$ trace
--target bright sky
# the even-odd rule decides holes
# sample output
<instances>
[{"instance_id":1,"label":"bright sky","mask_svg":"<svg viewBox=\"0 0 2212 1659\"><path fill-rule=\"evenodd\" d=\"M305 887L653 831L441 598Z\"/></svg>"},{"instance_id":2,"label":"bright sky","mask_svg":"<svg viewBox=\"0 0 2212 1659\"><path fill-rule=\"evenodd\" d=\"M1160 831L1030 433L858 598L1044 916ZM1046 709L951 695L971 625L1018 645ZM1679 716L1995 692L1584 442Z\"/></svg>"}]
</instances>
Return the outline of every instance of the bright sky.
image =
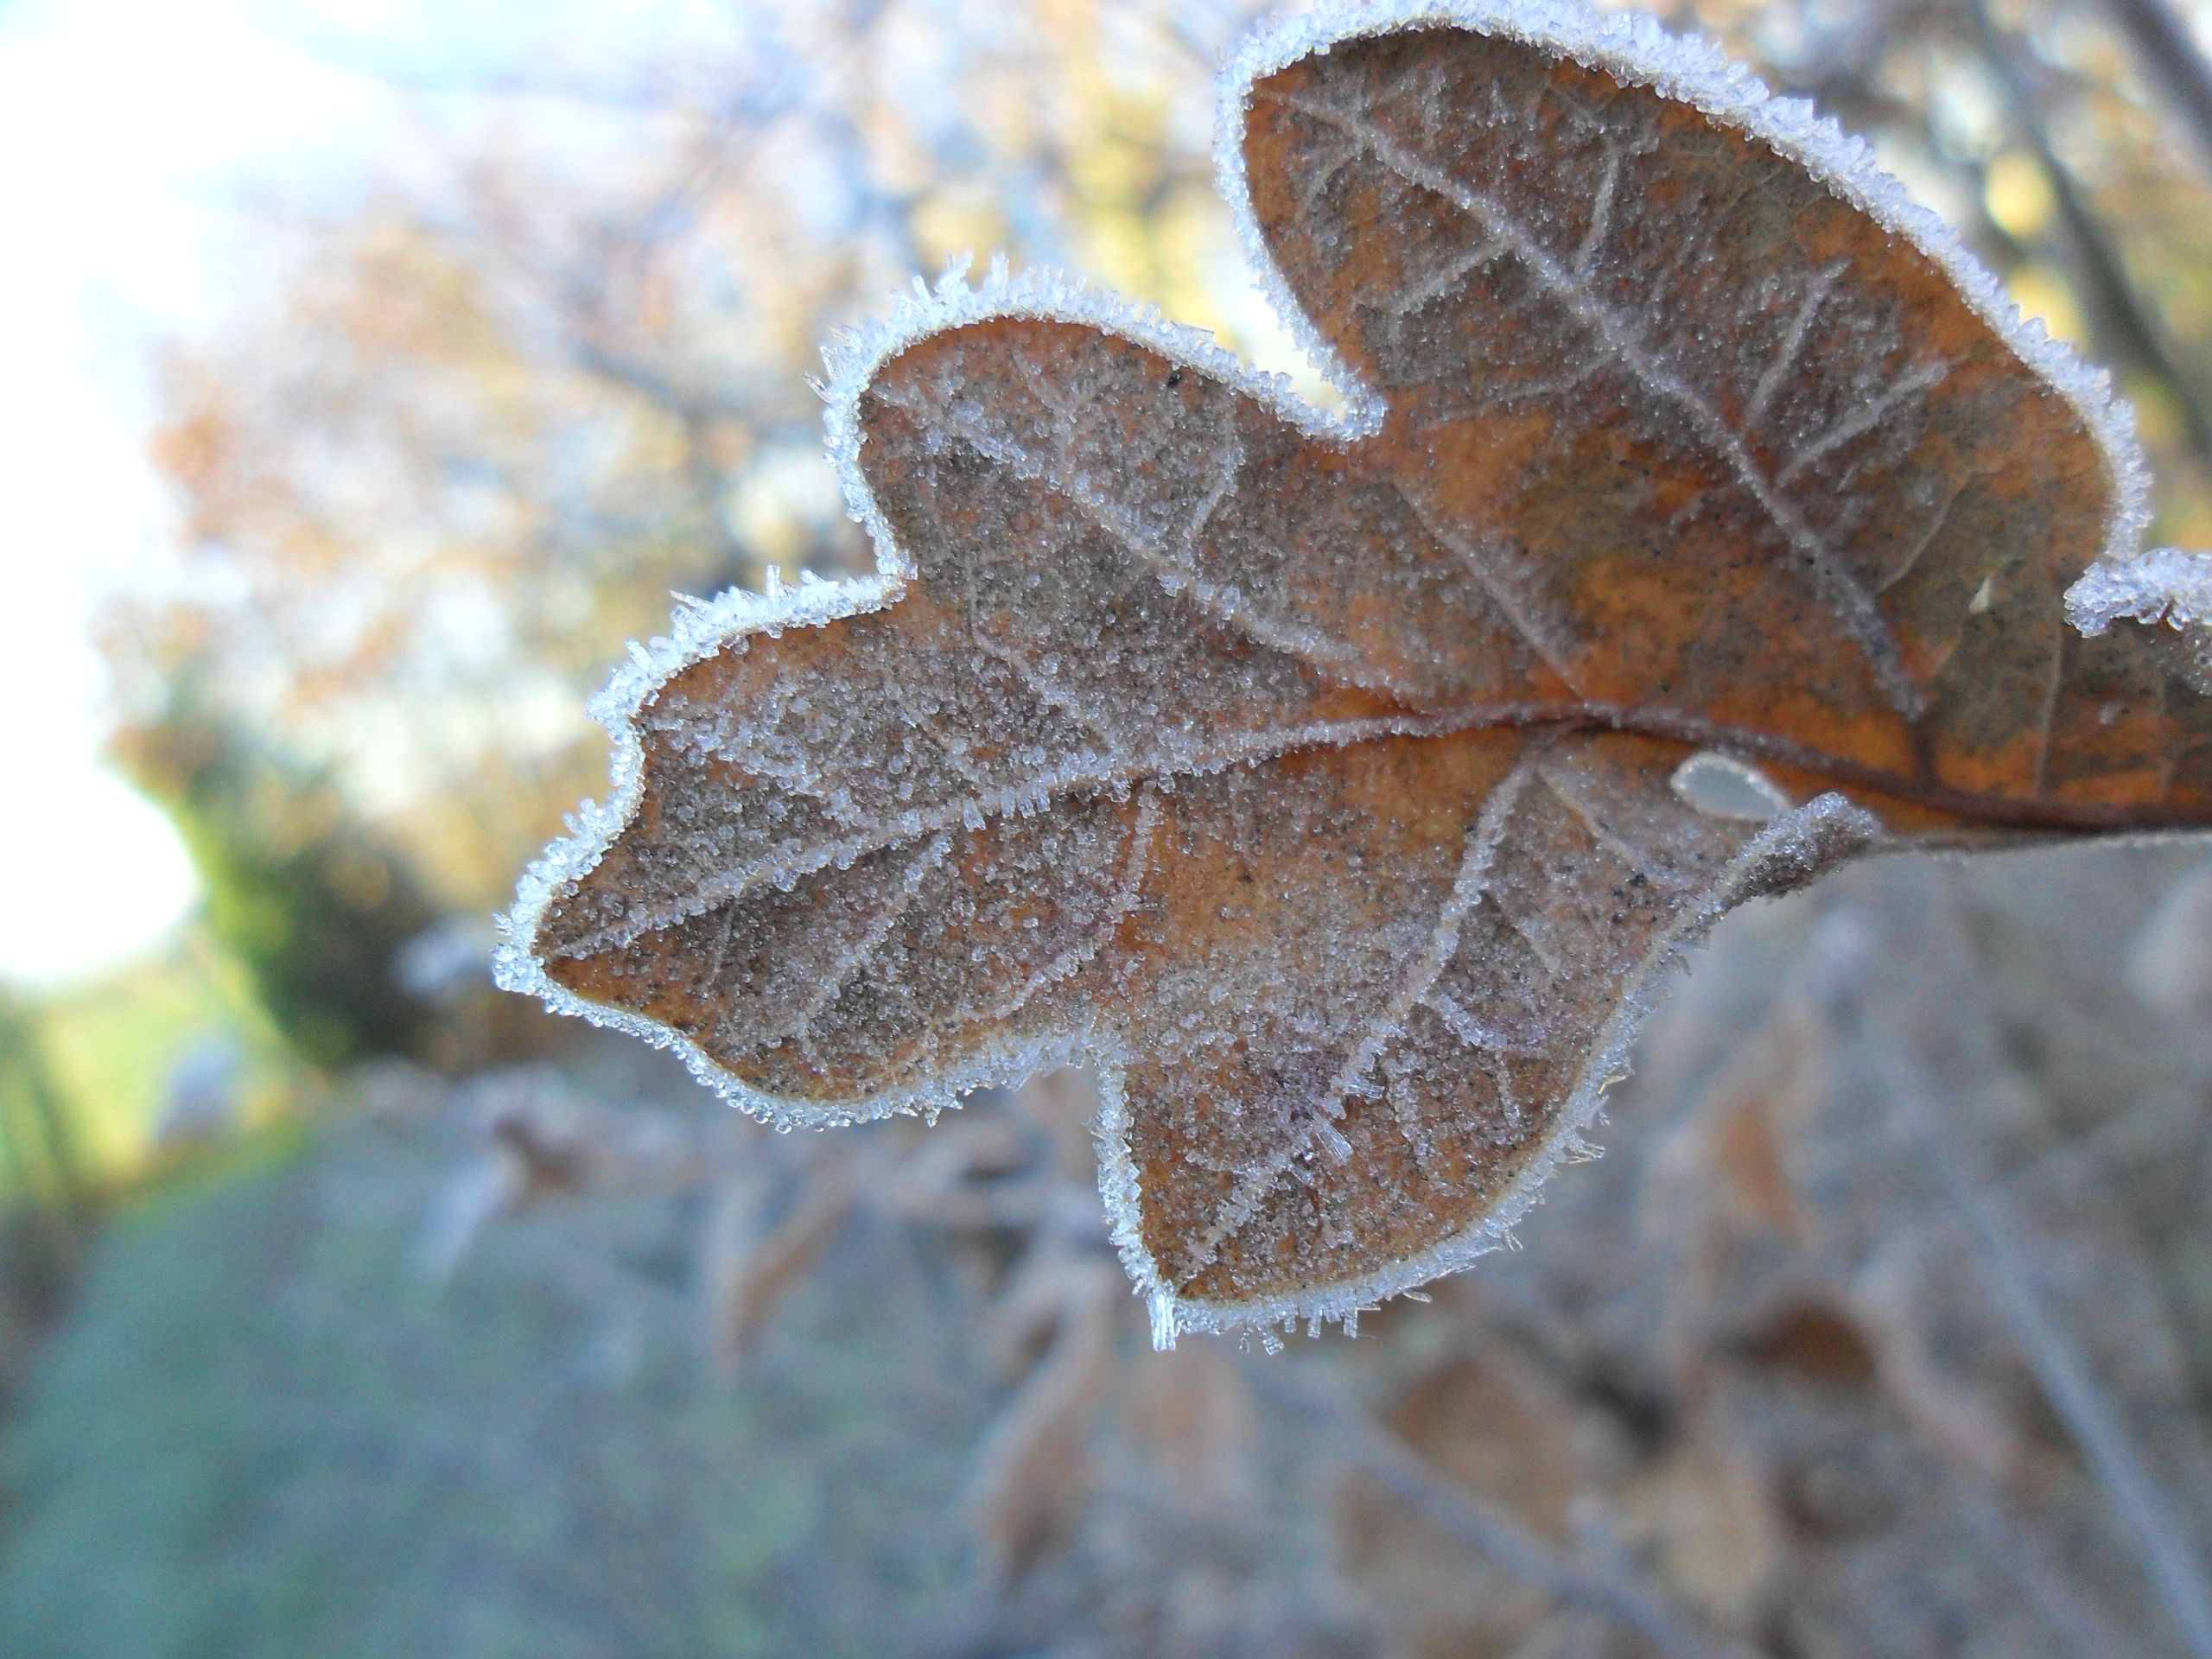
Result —
<instances>
[{"instance_id":1,"label":"bright sky","mask_svg":"<svg viewBox=\"0 0 2212 1659\"><path fill-rule=\"evenodd\" d=\"M35 982L83 976L149 946L178 919L194 898L192 870L164 819L99 761L99 673L86 633L93 584L125 569L161 529L161 502L140 456L132 422L130 335L201 310L210 226L191 189L279 135L295 135L329 118L307 100L316 76L278 61L233 6L116 0L65 6L31 0L0 10L0 216L9 231L0 270L0 705L10 712L1 759L8 801L0 816L0 868L10 872L0 925L0 974Z\"/></svg>"},{"instance_id":2,"label":"bright sky","mask_svg":"<svg viewBox=\"0 0 2212 1659\"><path fill-rule=\"evenodd\" d=\"M9 713L1 753L0 867L10 874L0 915L0 975L35 982L80 977L153 946L195 899L193 873L165 819L99 760L101 677L86 632L94 587L123 573L164 530L163 502L141 456L137 426L143 340L207 314L220 222L215 189L245 167L286 157L343 161L383 101L369 83L319 64L257 24L243 0L0 0L0 706Z\"/></svg>"},{"instance_id":3,"label":"bright sky","mask_svg":"<svg viewBox=\"0 0 2212 1659\"><path fill-rule=\"evenodd\" d=\"M391 93L373 78L348 73L303 43L351 41L381 57L415 64L496 63L550 36L569 43L683 10L666 3L638 10L573 0L0 0L0 868L10 873L0 909L0 977L41 984L80 978L156 946L195 902L194 875L167 821L100 760L102 674L86 634L93 598L168 534L164 500L141 454L145 343L216 314L230 224L222 203L228 185L357 178L391 133Z\"/></svg>"},{"instance_id":4,"label":"bright sky","mask_svg":"<svg viewBox=\"0 0 2212 1659\"><path fill-rule=\"evenodd\" d=\"M162 495L141 454L146 343L219 314L225 247L236 229L223 200L238 182L306 185L359 179L392 142L397 103L387 83L339 66L346 56L433 71L502 67L550 54L620 75L624 58L649 35L729 28L716 0L0 0L0 868L10 874L0 906L0 978L41 984L82 978L158 945L195 902L194 874L166 820L100 760L102 673L86 633L93 598L169 534Z\"/></svg>"}]
</instances>

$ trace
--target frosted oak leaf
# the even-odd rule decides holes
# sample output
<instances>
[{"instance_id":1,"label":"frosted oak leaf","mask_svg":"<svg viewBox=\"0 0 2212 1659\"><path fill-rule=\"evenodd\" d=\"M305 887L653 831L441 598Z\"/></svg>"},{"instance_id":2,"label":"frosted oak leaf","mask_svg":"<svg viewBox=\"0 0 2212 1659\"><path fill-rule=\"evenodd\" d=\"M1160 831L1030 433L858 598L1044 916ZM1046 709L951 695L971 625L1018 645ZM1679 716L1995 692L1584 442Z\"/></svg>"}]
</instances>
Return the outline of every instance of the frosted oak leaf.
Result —
<instances>
[{"instance_id":1,"label":"frosted oak leaf","mask_svg":"<svg viewBox=\"0 0 2212 1659\"><path fill-rule=\"evenodd\" d=\"M834 1124L950 1104L963 1090L1080 1059L1105 1078L1101 1181L1121 1252L1167 1343L1181 1330L1338 1316L1463 1264L1498 1236L1598 1108L1656 969L1726 908L1877 846L1968 844L2212 823L2212 706L2160 636L2176 607L2134 589L2145 488L2126 418L2097 377L2019 321L1960 247L1837 132L1694 42L1579 11L1471 5L1322 12L1256 35L1224 79L1223 181L1277 300L1348 399L1332 421L1188 333L1049 277L947 280L832 357L830 443L880 574L700 605L615 679L601 710L618 739L617 793L531 871L499 959L504 982L677 1048L717 1089L780 1124ZM2064 594L2093 564L2120 597L2067 620Z\"/></svg>"}]
</instances>

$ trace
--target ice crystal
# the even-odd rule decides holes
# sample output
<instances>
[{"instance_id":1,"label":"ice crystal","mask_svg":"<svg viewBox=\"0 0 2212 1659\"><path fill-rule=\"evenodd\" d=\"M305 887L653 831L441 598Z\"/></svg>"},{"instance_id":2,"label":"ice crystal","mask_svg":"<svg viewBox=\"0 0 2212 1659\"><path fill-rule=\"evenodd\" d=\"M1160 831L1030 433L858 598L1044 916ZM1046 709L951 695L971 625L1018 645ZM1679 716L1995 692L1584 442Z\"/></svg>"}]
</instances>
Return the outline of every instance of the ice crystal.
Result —
<instances>
[{"instance_id":1,"label":"ice crystal","mask_svg":"<svg viewBox=\"0 0 2212 1659\"><path fill-rule=\"evenodd\" d=\"M829 353L828 442L878 575L694 603L618 672L598 709L617 739L616 790L528 874L498 959L503 983L676 1049L716 1089L782 1127L925 1112L1061 1060L1099 1068L1101 1184L1118 1247L1164 1347L1184 1331L1341 1319L1493 1248L1598 1110L1661 968L1731 905L1801 883L1866 846L1931 833L1948 844L2203 823L2212 812L2212 710L2132 625L2089 639L2067 627L2062 596L2087 569L2133 570L2145 490L2126 412L1839 131L1694 41L1563 5L1325 6L1247 41L1222 80L1220 175L1258 270L1345 403L1332 419L1191 332L1054 275L951 271ZM2077 588L2076 619L2145 618L2145 600ZM2168 582L2151 615L2194 617L2201 593Z\"/></svg>"}]
</instances>

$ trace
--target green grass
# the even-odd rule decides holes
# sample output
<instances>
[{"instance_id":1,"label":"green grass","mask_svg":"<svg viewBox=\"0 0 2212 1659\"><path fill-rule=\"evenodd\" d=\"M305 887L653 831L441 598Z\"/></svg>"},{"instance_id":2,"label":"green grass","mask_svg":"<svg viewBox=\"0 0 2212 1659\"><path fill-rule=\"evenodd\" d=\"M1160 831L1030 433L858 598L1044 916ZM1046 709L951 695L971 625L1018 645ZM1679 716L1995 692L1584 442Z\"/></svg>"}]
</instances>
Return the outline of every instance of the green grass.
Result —
<instances>
[{"instance_id":1,"label":"green grass","mask_svg":"<svg viewBox=\"0 0 2212 1659\"><path fill-rule=\"evenodd\" d=\"M0 1649L15 1659L274 1659L435 1654L449 1659L647 1659L651 1656L909 1652L965 1607L964 1535L951 1518L971 1447L998 1389L958 1333L945 1267L917 1257L910 1234L857 1224L793 1303L742 1387L717 1382L701 1357L688 1265L698 1217L670 1198L552 1207L495 1227L453 1283L432 1284L416 1265L423 1215L451 1170L451 1155L406 1131L349 1127L300 1154L207 1176L135 1208L105 1235L73 1313L48 1344L0 1448Z\"/></svg>"},{"instance_id":2,"label":"green grass","mask_svg":"<svg viewBox=\"0 0 2212 1659\"><path fill-rule=\"evenodd\" d=\"M79 1173L95 1186L130 1181L144 1168L163 1109L172 1070L196 1041L219 1036L238 1046L243 1103L248 1118L264 1118L273 1110L283 1085L281 1050L234 964L207 947L186 944L164 956L130 965L110 976L41 997L20 1007L61 1105ZM0 1170L0 1191L13 1173Z\"/></svg>"}]
</instances>

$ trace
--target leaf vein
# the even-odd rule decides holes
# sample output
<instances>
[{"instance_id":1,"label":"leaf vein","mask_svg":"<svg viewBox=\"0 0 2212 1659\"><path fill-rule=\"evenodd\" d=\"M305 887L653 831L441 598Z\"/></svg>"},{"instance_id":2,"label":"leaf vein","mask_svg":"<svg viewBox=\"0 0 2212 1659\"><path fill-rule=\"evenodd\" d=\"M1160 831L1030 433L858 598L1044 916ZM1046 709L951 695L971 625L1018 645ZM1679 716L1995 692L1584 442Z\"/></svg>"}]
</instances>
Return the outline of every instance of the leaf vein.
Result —
<instances>
[{"instance_id":1,"label":"leaf vein","mask_svg":"<svg viewBox=\"0 0 2212 1659\"><path fill-rule=\"evenodd\" d=\"M1741 433L1732 428L1697 389L1657 363L1640 334L1544 248L1513 214L1487 194L1468 188L1399 144L1373 123L1308 98L1285 99L1294 110L1338 129L1403 180L1452 204L1479 224L1486 236L1503 238L1519 261L1567 311L1605 342L1647 391L1681 410L1708 448L1726 464L1805 563L1818 589L1865 654L1886 700L1906 718L1916 718L1924 709L1924 696L1906 671L1901 652L1878 607L1832 548L1752 457Z\"/></svg>"},{"instance_id":2,"label":"leaf vein","mask_svg":"<svg viewBox=\"0 0 2212 1659\"><path fill-rule=\"evenodd\" d=\"M1524 757L1498 783L1469 835L1452 886L1422 947L1413 953L1392 996L1368 1022L1321 1098L1309 1106L1305 1122L1275 1154L1241 1177L1198 1246L1184 1284L1217 1258L1222 1244L1252 1217L1261 1204L1317 1140L1350 1150L1334 1121L1342 1112L1344 1101L1372 1071L1388 1043L1402 1032L1410 1011L1427 995L1457 948L1460 925L1487 890L1491 868L1513 808L1525 786L1532 763Z\"/></svg>"}]
</instances>

